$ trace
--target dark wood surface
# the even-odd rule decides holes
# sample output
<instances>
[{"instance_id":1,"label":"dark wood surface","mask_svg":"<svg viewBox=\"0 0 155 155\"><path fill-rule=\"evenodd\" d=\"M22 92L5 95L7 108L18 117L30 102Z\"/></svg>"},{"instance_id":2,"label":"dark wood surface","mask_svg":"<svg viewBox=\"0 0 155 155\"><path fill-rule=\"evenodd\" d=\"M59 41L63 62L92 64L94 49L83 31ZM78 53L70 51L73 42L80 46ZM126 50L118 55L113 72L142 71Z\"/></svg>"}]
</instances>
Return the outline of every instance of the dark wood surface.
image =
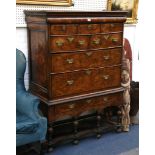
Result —
<instances>
[{"instance_id":1,"label":"dark wood surface","mask_svg":"<svg viewBox=\"0 0 155 155\"><path fill-rule=\"evenodd\" d=\"M41 102L40 106L43 113L48 118L48 130L47 137L50 148L55 142L54 138L63 139L59 137L65 137L67 140L67 136L61 134L61 136L56 136L54 124L63 120L71 117L72 119L71 123L73 127L69 133L76 144L80 133L90 133L91 129L81 129L79 132L79 119L82 115L86 116L82 120L87 120L87 114L92 113L94 110L96 115L89 118L95 118L95 130L99 138L101 134L100 130L103 126L102 119L107 116L103 114L105 109L112 106L119 107L124 104L123 97L124 88L121 85L122 57L123 31L123 25L126 19L126 12L80 12L34 11L25 11L28 28L29 48L30 91L41 98ZM117 121L115 125L120 124L119 115ZM60 123L61 126L64 123Z\"/></svg>"}]
</instances>

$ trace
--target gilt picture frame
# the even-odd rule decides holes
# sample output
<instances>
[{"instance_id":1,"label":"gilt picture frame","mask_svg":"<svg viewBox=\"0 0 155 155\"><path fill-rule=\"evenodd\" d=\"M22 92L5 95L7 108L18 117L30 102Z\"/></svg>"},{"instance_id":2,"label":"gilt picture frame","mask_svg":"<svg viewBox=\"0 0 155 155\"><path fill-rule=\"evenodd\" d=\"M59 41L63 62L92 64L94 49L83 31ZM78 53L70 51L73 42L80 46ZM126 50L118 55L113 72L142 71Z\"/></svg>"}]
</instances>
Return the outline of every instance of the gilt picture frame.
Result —
<instances>
[{"instance_id":1,"label":"gilt picture frame","mask_svg":"<svg viewBox=\"0 0 155 155\"><path fill-rule=\"evenodd\" d=\"M126 23L135 24L136 24L138 20L137 18L138 4L139 0L108 0L107 3L107 9L110 11L128 11L127 19Z\"/></svg>"},{"instance_id":2,"label":"gilt picture frame","mask_svg":"<svg viewBox=\"0 0 155 155\"><path fill-rule=\"evenodd\" d=\"M61 6L72 6L73 5L72 0L16 0L16 4L24 4L39 5L46 5Z\"/></svg>"}]
</instances>

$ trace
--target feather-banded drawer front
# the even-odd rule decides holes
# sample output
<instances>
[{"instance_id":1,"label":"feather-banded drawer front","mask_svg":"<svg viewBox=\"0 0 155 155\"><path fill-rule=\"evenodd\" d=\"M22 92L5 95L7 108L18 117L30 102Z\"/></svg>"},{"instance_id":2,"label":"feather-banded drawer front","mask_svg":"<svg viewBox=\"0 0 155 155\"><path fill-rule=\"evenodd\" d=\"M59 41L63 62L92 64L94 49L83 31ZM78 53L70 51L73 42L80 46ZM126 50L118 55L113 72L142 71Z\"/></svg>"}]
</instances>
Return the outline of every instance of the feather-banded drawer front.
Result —
<instances>
[{"instance_id":1,"label":"feather-banded drawer front","mask_svg":"<svg viewBox=\"0 0 155 155\"><path fill-rule=\"evenodd\" d=\"M106 34L88 35L80 35L62 36L54 36L50 37L50 51L55 52L68 52L84 50L93 49L99 49L113 47L121 46L122 44L122 33L114 33L112 34L108 33L110 34Z\"/></svg>"},{"instance_id":2,"label":"feather-banded drawer front","mask_svg":"<svg viewBox=\"0 0 155 155\"><path fill-rule=\"evenodd\" d=\"M52 99L57 98L67 97L69 96L81 94L88 92L93 92L99 90L104 90L109 88L120 87L120 82L121 82L120 78L121 72L121 67L119 66L115 66L113 67L109 67L103 68L97 69L99 68L83 70L71 72L54 74L51 75L51 85L52 91L50 92L51 94Z\"/></svg>"},{"instance_id":3,"label":"feather-banded drawer front","mask_svg":"<svg viewBox=\"0 0 155 155\"><path fill-rule=\"evenodd\" d=\"M108 66L121 64L122 49L120 48L115 48L117 49L105 50L89 51L85 52L67 53L56 54L52 54L50 57L50 66L51 72L55 73L62 72L78 70L83 69L91 68Z\"/></svg>"},{"instance_id":4,"label":"feather-banded drawer front","mask_svg":"<svg viewBox=\"0 0 155 155\"><path fill-rule=\"evenodd\" d=\"M86 111L97 110L101 110L101 109L112 105L115 106L122 104L123 100L122 92L118 92L120 93L111 94L102 96L94 97L86 99L80 100L73 102L64 103L60 104L54 106L54 111L52 111L50 119L52 119L56 120L61 118L65 116L74 116L79 115ZM52 108L53 110L53 107Z\"/></svg>"}]
</instances>

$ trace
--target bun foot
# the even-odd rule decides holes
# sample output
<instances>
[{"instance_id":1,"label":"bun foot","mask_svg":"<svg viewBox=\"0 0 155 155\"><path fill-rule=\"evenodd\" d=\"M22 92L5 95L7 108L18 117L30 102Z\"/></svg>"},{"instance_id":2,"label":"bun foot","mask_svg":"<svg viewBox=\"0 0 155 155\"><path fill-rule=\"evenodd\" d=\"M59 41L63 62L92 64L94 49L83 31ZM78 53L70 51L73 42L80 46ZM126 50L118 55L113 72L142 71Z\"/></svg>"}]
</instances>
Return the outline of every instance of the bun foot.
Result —
<instances>
[{"instance_id":1,"label":"bun foot","mask_svg":"<svg viewBox=\"0 0 155 155\"><path fill-rule=\"evenodd\" d=\"M96 136L98 140L101 136L101 134L98 134Z\"/></svg>"}]
</instances>

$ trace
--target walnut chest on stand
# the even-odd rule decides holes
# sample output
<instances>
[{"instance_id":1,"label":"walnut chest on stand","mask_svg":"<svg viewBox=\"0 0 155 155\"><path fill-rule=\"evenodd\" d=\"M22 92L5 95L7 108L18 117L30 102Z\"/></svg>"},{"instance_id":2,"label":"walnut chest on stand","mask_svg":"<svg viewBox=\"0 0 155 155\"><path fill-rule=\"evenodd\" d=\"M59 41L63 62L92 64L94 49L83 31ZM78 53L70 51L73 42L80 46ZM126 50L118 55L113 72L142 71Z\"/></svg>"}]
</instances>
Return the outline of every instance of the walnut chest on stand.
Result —
<instances>
[{"instance_id":1,"label":"walnut chest on stand","mask_svg":"<svg viewBox=\"0 0 155 155\"><path fill-rule=\"evenodd\" d=\"M98 138L102 134L103 122L107 117L104 110L109 107L117 107L118 109L116 122L111 124L121 131L128 131L130 122L129 117L130 104L129 95L129 70L128 63L123 56L123 30L127 12L88 12L72 11L68 12L58 11L25 11L28 33L29 55L29 70L30 76L29 81L29 90L36 95L40 97L41 101L40 107L43 113L48 118L48 127L47 140L49 148L60 141L69 139L74 141L74 143L78 143L79 138L92 133L96 133Z\"/></svg>"}]
</instances>

